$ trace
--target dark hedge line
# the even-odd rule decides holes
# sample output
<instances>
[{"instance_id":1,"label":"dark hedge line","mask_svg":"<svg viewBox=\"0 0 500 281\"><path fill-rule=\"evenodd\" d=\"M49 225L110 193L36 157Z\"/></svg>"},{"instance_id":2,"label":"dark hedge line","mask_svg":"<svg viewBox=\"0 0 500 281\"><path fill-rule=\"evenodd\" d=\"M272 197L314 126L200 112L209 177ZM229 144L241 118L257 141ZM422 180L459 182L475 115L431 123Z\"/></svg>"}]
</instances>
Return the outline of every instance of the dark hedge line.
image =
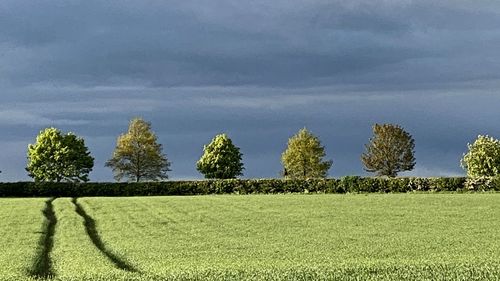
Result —
<instances>
[{"instance_id":1,"label":"dark hedge line","mask_svg":"<svg viewBox=\"0 0 500 281\"><path fill-rule=\"evenodd\" d=\"M500 179L489 180L486 185L482 181L468 184L468 180L462 177L452 178L398 178L392 179L348 176L338 179L292 180L277 179L225 180L181 181L149 182L141 183L36 183L32 182L0 183L0 197L72 197L95 196L147 196L170 195L194 195L217 194L246 194L259 193L263 194L280 193L354 193L373 192L386 193L391 192L438 191L461 191L500 190Z\"/></svg>"}]
</instances>

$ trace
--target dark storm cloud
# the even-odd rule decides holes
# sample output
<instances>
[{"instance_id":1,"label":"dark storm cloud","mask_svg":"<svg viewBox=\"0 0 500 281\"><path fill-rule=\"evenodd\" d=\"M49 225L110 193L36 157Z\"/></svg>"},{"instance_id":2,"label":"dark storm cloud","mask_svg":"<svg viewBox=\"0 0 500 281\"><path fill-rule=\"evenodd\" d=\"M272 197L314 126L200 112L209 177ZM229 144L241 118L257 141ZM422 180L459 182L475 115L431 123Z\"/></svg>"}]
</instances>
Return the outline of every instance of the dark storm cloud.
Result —
<instances>
[{"instance_id":1,"label":"dark storm cloud","mask_svg":"<svg viewBox=\"0 0 500 281\"><path fill-rule=\"evenodd\" d=\"M500 129L496 125L500 115L496 108L500 101L497 88L500 84L500 4L494 1L214 1L203 3L196 1L17 1L0 1L0 129L4 132L0 144L9 149L0 161L3 180L24 179L25 149L42 127L55 126L85 136L98 163L92 179L111 180L111 173L102 167L112 150L116 136L126 130L129 117L142 116L151 121L173 163L173 178L198 177L193 165L201 153L201 148L215 133L228 132L244 152L248 177L269 177L278 175L280 167L279 158L288 138L304 125L321 137L334 164L331 175L363 174L359 158L374 122L399 122L415 136L417 145L417 175L450 175L462 173L457 163L468 142L481 132L500 136Z\"/></svg>"},{"instance_id":2,"label":"dark storm cloud","mask_svg":"<svg viewBox=\"0 0 500 281\"><path fill-rule=\"evenodd\" d=\"M296 3L273 1L274 3L218 1L203 5L188 1L181 4L165 1L131 1L119 2L97 1L6 1L3 5L0 17L2 47L4 55L13 68L5 68L2 74L17 83L56 82L89 85L130 82L158 86L185 85L234 85L243 84L276 85L360 82L388 81L405 68L410 78L429 82L434 79L431 65L449 62L451 67L459 67L467 62L463 54L478 51L492 53L499 42L498 31L500 20L494 9L474 5L466 6L455 1L448 3L392 1L333 2L310 1ZM443 79L464 79L452 70L441 69ZM386 72L375 72L378 67L386 67ZM459 56L452 62L446 59ZM429 60L422 65L420 59ZM486 76L480 72L473 76Z\"/></svg>"}]
</instances>

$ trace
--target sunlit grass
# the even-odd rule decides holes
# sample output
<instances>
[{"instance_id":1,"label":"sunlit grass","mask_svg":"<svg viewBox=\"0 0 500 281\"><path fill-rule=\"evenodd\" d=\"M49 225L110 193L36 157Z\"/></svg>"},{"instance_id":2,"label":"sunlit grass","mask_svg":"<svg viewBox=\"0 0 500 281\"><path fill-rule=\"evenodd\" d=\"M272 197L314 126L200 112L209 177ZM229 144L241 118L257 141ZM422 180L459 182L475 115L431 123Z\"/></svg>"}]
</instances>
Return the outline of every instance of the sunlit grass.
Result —
<instances>
[{"instance_id":1,"label":"sunlit grass","mask_svg":"<svg viewBox=\"0 0 500 281\"><path fill-rule=\"evenodd\" d=\"M85 212L86 220L92 219L96 225L91 224L103 245L98 248L90 237L81 212L77 213L71 198L59 198L52 202L57 221L50 256L55 280L388 280L498 280L500 273L500 193L477 194L399 194L335 195L272 195L164 197L81 198L77 201ZM0 280L29 280L28 271L34 259L44 223L43 211L46 199L0 199L1 233L2 251L0 255ZM121 269L109 257L113 257L131 265L137 272Z\"/></svg>"},{"instance_id":2,"label":"sunlit grass","mask_svg":"<svg viewBox=\"0 0 500 281\"><path fill-rule=\"evenodd\" d=\"M454 276L458 278L493 277L499 273L500 242L500 194L371 194L367 195L284 195L114 198L86 198L81 201L88 213L96 219L103 239L112 249L123 254L143 272L161 276L211 277L260 279L275 278L323 278L357 276L361 278L428 278Z\"/></svg>"}]
</instances>

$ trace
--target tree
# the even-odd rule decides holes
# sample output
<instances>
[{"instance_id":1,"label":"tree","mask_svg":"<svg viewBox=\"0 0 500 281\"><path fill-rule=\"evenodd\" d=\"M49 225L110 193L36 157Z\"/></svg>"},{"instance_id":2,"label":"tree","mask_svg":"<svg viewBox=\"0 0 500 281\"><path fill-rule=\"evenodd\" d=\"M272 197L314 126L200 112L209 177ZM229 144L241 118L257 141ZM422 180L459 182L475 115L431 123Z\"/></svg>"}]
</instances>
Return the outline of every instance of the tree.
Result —
<instances>
[{"instance_id":1,"label":"tree","mask_svg":"<svg viewBox=\"0 0 500 281\"><path fill-rule=\"evenodd\" d=\"M215 136L209 144L204 146L204 152L203 154L197 163L197 169L200 173L204 174L205 178L214 179L228 179L235 178L242 175L243 168L242 157L242 153L240 153L240 149L233 144L231 139L225 134L220 134Z\"/></svg>"},{"instance_id":2,"label":"tree","mask_svg":"<svg viewBox=\"0 0 500 281\"><path fill-rule=\"evenodd\" d=\"M483 177L481 176L492 177L498 175L500 172L500 141L492 137L480 135L473 144L468 144L469 151L463 155L461 162L461 166L466 170L468 177Z\"/></svg>"},{"instance_id":3,"label":"tree","mask_svg":"<svg viewBox=\"0 0 500 281\"><path fill-rule=\"evenodd\" d=\"M332 165L332 161L326 161L322 159L326 156L324 148L321 144L320 140L305 128L303 128L295 135L288 140L288 146L282 154L281 160L284 169L283 174L286 178L300 179L317 178L324 178L327 176L328 172Z\"/></svg>"},{"instance_id":4,"label":"tree","mask_svg":"<svg viewBox=\"0 0 500 281\"><path fill-rule=\"evenodd\" d=\"M399 172L404 171L409 171L413 169L415 165L414 148L415 148L414 141L411 135L400 127L401 126L390 124L375 124L373 127L373 136L370 140L370 143L365 145L366 152L362 154L361 159L366 171L371 172L375 172L379 176L396 177Z\"/></svg>"},{"instance_id":5,"label":"tree","mask_svg":"<svg viewBox=\"0 0 500 281\"><path fill-rule=\"evenodd\" d=\"M151 124L140 118L135 118L130 121L128 132L119 136L117 142L112 158L106 162L105 166L110 167L113 171L115 180L119 181L125 177L130 181L140 182L141 181L151 181L164 179L168 178L167 172L170 171L170 163L165 154L162 153L162 145L157 142L157 138L155 134L151 129Z\"/></svg>"},{"instance_id":6,"label":"tree","mask_svg":"<svg viewBox=\"0 0 500 281\"><path fill-rule=\"evenodd\" d=\"M70 182L88 181L88 175L92 170L94 164L94 160L85 144L83 139L78 137L71 132L63 135L61 131L55 128L47 128L39 133L36 139L36 143L28 145L28 164L26 169L31 177L36 181L46 181L51 182L72 181Z\"/></svg>"}]
</instances>

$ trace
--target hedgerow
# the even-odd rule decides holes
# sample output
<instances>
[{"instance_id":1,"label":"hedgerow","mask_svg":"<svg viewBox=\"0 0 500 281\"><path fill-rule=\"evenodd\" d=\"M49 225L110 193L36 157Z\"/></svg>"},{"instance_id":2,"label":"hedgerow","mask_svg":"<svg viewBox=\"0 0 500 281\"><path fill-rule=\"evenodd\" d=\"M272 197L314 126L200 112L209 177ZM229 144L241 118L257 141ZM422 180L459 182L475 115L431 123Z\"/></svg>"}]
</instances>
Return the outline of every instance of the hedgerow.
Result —
<instances>
[{"instance_id":1,"label":"hedgerow","mask_svg":"<svg viewBox=\"0 0 500 281\"><path fill-rule=\"evenodd\" d=\"M30 182L0 183L0 197L72 197L95 196L139 196L184 195L231 194L252 194L256 193L263 194L286 193L362 193L375 192L380 193L425 191L429 192L450 191L500 191L500 178L472 181L464 177L418 178L409 177L395 178L387 178L347 176L339 179L315 179L303 180L281 179L241 179L219 180L184 181L144 182L136 183L68 183Z\"/></svg>"}]
</instances>

